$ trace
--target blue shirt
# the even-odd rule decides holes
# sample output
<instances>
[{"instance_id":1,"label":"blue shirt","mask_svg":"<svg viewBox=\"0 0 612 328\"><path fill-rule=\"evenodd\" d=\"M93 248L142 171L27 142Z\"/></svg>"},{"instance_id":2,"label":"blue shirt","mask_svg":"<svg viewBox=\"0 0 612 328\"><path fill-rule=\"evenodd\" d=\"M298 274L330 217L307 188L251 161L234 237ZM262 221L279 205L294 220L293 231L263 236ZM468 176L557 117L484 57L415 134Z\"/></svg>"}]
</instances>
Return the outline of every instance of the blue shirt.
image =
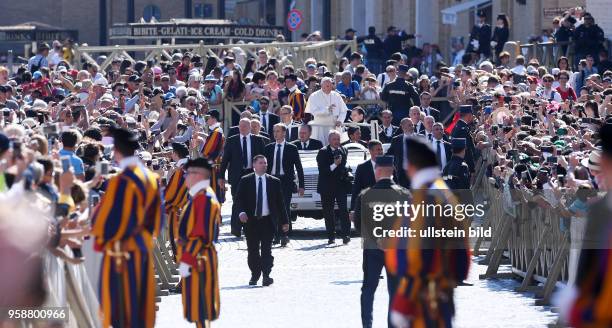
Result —
<instances>
[{"instance_id":1,"label":"blue shirt","mask_svg":"<svg viewBox=\"0 0 612 328\"><path fill-rule=\"evenodd\" d=\"M82 159L75 155L73 151L69 151L62 148L59 152L60 157L65 156L70 157L72 168L73 166L74 174L77 175L84 175L84 167Z\"/></svg>"},{"instance_id":2,"label":"blue shirt","mask_svg":"<svg viewBox=\"0 0 612 328\"><path fill-rule=\"evenodd\" d=\"M359 83L353 80L348 86L346 85L342 82L337 85L337 91L342 94L346 96L348 98L354 98L356 93L356 92L360 91L360 88Z\"/></svg>"}]
</instances>

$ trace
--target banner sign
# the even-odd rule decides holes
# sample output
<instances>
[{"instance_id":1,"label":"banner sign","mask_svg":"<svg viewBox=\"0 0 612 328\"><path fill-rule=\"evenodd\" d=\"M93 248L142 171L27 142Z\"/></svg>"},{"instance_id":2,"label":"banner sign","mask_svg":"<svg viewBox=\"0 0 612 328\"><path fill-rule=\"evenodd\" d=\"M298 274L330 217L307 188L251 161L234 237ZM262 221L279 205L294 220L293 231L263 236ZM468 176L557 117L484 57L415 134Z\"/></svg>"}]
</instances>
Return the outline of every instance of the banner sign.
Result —
<instances>
[{"instance_id":1,"label":"banner sign","mask_svg":"<svg viewBox=\"0 0 612 328\"><path fill-rule=\"evenodd\" d=\"M68 38L75 40L79 39L78 38L78 32L71 30L61 31L23 30L8 30L4 31L0 28L0 41L7 42L40 42L45 41L64 40Z\"/></svg>"},{"instance_id":2,"label":"banner sign","mask_svg":"<svg viewBox=\"0 0 612 328\"><path fill-rule=\"evenodd\" d=\"M115 25L110 30L110 39L148 39L167 38L200 39L213 38L217 39L226 38L267 40L274 40L276 36L283 33L283 28L274 26L259 26L220 24L159 24L138 23L132 24Z\"/></svg>"}]
</instances>

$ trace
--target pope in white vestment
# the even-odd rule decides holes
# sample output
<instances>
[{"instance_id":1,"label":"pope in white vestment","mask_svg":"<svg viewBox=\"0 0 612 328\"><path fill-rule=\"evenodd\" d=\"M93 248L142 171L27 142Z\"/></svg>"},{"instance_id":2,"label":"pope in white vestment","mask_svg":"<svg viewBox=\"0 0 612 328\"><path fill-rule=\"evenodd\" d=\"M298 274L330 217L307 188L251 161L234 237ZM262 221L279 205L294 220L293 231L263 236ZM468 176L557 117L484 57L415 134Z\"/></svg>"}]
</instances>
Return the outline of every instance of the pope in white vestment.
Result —
<instances>
[{"instance_id":1,"label":"pope in white vestment","mask_svg":"<svg viewBox=\"0 0 612 328\"><path fill-rule=\"evenodd\" d=\"M321 89L311 94L306 104L305 112L313 115L313 119L308 123L312 128L312 138L319 140L327 147L328 142L328 135L330 130L334 129L338 129L345 120L348 109L340 94L333 90L333 84L331 78L324 78L321 83Z\"/></svg>"}]
</instances>

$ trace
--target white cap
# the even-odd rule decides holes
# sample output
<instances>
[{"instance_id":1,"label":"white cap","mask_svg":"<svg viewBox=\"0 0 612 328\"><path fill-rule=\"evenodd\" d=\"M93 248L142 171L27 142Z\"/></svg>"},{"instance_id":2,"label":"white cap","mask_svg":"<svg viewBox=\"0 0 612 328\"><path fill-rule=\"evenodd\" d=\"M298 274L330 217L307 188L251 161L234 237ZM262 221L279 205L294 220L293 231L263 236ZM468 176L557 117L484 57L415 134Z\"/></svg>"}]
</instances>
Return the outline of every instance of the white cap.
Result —
<instances>
[{"instance_id":1,"label":"white cap","mask_svg":"<svg viewBox=\"0 0 612 328\"><path fill-rule=\"evenodd\" d=\"M100 98L100 102L108 101L109 102L114 102L114 99L112 95L107 93L105 94Z\"/></svg>"},{"instance_id":2,"label":"white cap","mask_svg":"<svg viewBox=\"0 0 612 328\"><path fill-rule=\"evenodd\" d=\"M40 99L35 99L32 105L32 108L45 109L47 108L47 103L44 101Z\"/></svg>"},{"instance_id":3,"label":"white cap","mask_svg":"<svg viewBox=\"0 0 612 328\"><path fill-rule=\"evenodd\" d=\"M107 79L103 77L99 77L99 78L95 80L93 84L94 86L98 86L107 87L108 85L108 81Z\"/></svg>"},{"instance_id":4,"label":"white cap","mask_svg":"<svg viewBox=\"0 0 612 328\"><path fill-rule=\"evenodd\" d=\"M551 72L553 74L551 75L556 75L560 73L560 69L555 67L556 68L553 68Z\"/></svg>"}]
</instances>

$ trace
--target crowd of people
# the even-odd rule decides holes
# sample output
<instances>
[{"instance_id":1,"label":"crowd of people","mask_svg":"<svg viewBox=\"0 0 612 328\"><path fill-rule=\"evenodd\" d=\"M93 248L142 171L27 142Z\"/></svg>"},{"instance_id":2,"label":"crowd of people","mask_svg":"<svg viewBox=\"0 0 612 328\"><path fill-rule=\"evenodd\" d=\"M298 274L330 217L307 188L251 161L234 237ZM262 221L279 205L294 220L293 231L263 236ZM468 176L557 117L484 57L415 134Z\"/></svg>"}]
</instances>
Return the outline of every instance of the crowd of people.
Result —
<instances>
[{"instance_id":1,"label":"crowd of people","mask_svg":"<svg viewBox=\"0 0 612 328\"><path fill-rule=\"evenodd\" d=\"M215 243L217 239L221 205L232 196L231 234L246 235L251 284L272 285L272 244L288 245L291 195L304 193L304 176L299 150L317 151L318 181L329 245L335 243L337 218L343 243L350 243L351 220L359 232L358 194L383 180L409 190L443 178L450 189L469 189L474 186L476 168L482 165L499 190L526 190L557 209L584 230L588 206L601 198L597 191L607 189L610 156L609 126L612 122L612 71L607 58L589 13L567 13L555 35L562 35L573 20L583 23L569 34L577 44L578 67L562 56L555 67L542 67L536 59L519 56L512 63L502 50L508 37L509 19L501 14L493 35L486 36L484 17L473 31L467 53L478 53L478 58L467 56L448 65L430 44L423 47L421 57L411 56L411 48L402 49L401 42L414 37L389 26L386 40L378 40L372 27L369 36L360 38L368 53L351 52L334 67L315 58L291 65L262 48L253 59L235 48L205 59L194 53L175 51L171 58L145 62L117 58L103 71L98 62L72 63L52 53L47 45L39 45L38 53L12 75L0 66L0 159L0 201L40 213L40 217L14 212L38 228L39 241L19 250L24 254L39 253L39 258L4 269L14 278L6 289L15 291L4 305L36 306L46 303L45 290L53 293L53 275L44 275L43 260L56 259L71 264L85 263L93 284L101 283L99 300L104 326L152 326L154 321L154 276L151 250L158 235L167 233L183 280L175 291L183 293L184 317L200 326L219 317L219 297ZM394 298L390 323L403 328L419 309L407 295L406 279L387 284ZM382 266L364 265L362 319L364 327L372 327L373 292ZM587 312L601 301L592 281L580 274L572 280L584 299L575 310ZM361 144L371 156L351 175L344 144ZM248 102L238 117L223 117L223 100ZM450 289L467 276L467 265L460 273L442 272ZM364 263L384 263L384 250L364 252ZM428 320L448 323L454 312L448 309L428 315ZM419 281L396 265L403 255L399 253L393 274ZM579 324L600 318L575 315L570 319ZM1 233L7 237L21 228L8 225ZM13 215L3 211L0 221L4 226ZM371 120L379 121L380 132L370 130ZM609 249L590 256L610 258ZM361 107L350 103L355 100L373 101ZM3 241L17 245L20 241L6 237ZM223 131L222 122L231 122L229 131ZM32 272L31 276L19 276L18 272ZM204 310L197 299L206 299ZM579 272L577 260L571 270ZM30 288L16 288L20 282ZM209 282L213 288L199 288ZM382 144L390 144L385 154ZM347 205L347 194L354 196Z\"/></svg>"}]
</instances>

